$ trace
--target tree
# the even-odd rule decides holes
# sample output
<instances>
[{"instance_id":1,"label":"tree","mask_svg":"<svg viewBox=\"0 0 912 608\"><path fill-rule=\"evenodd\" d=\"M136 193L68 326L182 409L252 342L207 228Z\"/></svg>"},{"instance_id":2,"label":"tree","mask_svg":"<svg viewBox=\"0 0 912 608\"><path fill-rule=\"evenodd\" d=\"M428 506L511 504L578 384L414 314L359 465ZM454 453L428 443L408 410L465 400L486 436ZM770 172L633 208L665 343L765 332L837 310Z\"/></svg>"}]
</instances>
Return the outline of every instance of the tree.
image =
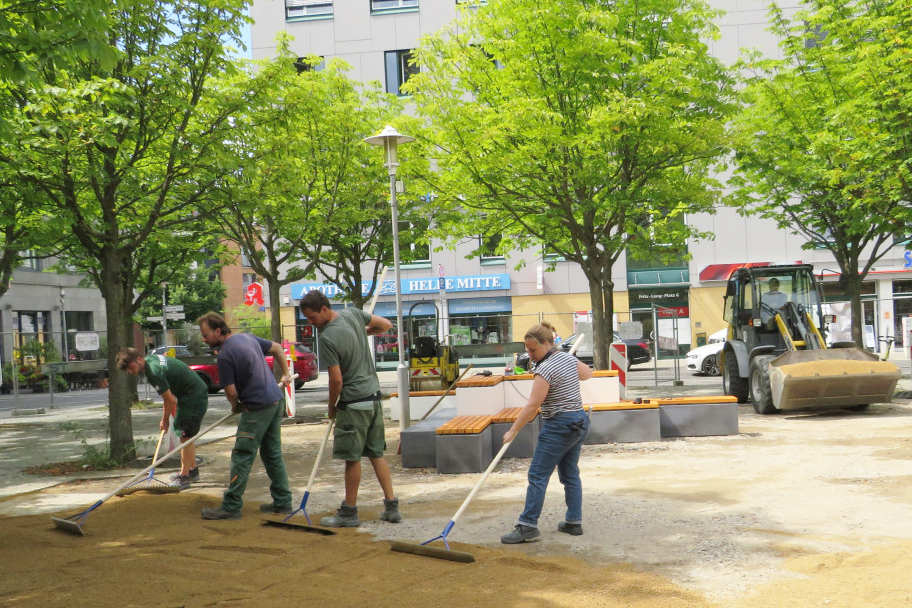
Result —
<instances>
[{"instance_id":1,"label":"tree","mask_svg":"<svg viewBox=\"0 0 912 608\"><path fill-rule=\"evenodd\" d=\"M27 103L10 118L20 147L4 161L15 167L20 179L42 194L47 221L68 248L65 260L88 274L104 296L107 317L111 455L120 462L134 457L128 374L116 370L115 354L131 343L133 315L146 296L160 293L160 282L169 280L193 262L205 259L212 217L199 211L208 205L216 183L228 169L219 150L229 135L232 109L205 103L213 77L232 68L222 39L240 40L238 26L245 18L241 1L131 0L109 5L107 38L119 55L113 67L94 60L79 61L67 70L40 69L42 82L27 90Z\"/></svg>"},{"instance_id":2,"label":"tree","mask_svg":"<svg viewBox=\"0 0 912 608\"><path fill-rule=\"evenodd\" d=\"M781 59L748 58L742 65L748 75L744 97L744 110L733 124L736 136L736 171L731 183L736 189L730 202L745 212L776 220L779 227L806 237L805 249L829 249L841 270L841 280L851 301L853 340L862 347L861 283L873 266L900 239L910 238L912 219L912 68L912 0L813 0L803 3L803 9L788 19L780 9L773 9L771 31L780 38Z\"/></svg>"},{"instance_id":3,"label":"tree","mask_svg":"<svg viewBox=\"0 0 912 608\"><path fill-rule=\"evenodd\" d=\"M183 305L184 311L185 323L189 323L195 332L199 333L194 321L207 312L221 309L226 293L225 285L217 276L218 265L194 265L173 276L167 287L165 296L167 305ZM149 297L138 307L134 320L146 330L161 330L161 322L145 322L146 317L162 316L162 298ZM169 329L180 324L180 322L168 322Z\"/></svg>"},{"instance_id":4,"label":"tree","mask_svg":"<svg viewBox=\"0 0 912 608\"><path fill-rule=\"evenodd\" d=\"M272 340L281 341L280 287L316 274L324 251L333 250L326 257L327 264L336 270L336 280L349 286L351 297L361 299L361 261L388 259L392 253L384 236L383 189L385 183L382 156L362 140L398 112L398 105L374 83L362 89L345 75L350 66L339 60L329 62L322 70L313 69L320 60L316 56L299 60L288 48L287 39L281 37L276 57L259 63L255 72L241 74L230 84L229 97L253 90L260 101L233 117L232 155L246 160L225 183L225 206L219 215L226 237L239 245L251 268L266 280L272 316Z\"/></svg>"},{"instance_id":5,"label":"tree","mask_svg":"<svg viewBox=\"0 0 912 608\"><path fill-rule=\"evenodd\" d=\"M715 36L715 12L698 0L501 0L463 10L456 22L423 42L416 55L421 71L405 84L429 125L417 135L424 146L408 147L407 154L429 155L439 170L428 179L428 189L438 195L431 209L437 234L449 239L501 235L499 254L540 242L548 252L579 264L588 280L595 335L595 366L604 369L612 333L613 292L612 271L621 254L646 255L660 242L680 248L688 238L702 235L681 221L687 212L711 212L718 184L709 177L713 164L725 150L724 125L730 113L732 92L727 68L709 55L705 41Z\"/></svg>"}]
</instances>

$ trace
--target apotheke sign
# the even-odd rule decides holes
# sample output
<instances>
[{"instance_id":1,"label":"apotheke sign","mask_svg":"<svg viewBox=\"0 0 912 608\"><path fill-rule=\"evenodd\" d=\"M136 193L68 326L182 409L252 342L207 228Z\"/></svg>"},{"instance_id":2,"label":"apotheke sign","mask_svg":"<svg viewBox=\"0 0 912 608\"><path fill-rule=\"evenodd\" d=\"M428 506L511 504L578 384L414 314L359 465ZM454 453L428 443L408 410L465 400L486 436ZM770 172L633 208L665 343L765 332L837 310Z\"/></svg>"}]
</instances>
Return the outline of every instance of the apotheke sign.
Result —
<instances>
[{"instance_id":1,"label":"apotheke sign","mask_svg":"<svg viewBox=\"0 0 912 608\"><path fill-rule=\"evenodd\" d=\"M446 292L498 291L510 289L510 276L506 274L481 275L446 277L442 279L437 277L402 279L402 294L414 294L435 293L441 291L441 279ZM291 297L296 300L302 298L304 294L312 290L317 290L323 293L330 299L341 296L342 291L338 286L330 284L293 284L291 288ZM395 280L388 280L383 282L379 295L395 295ZM365 295L370 292L372 282L362 282L362 294Z\"/></svg>"}]
</instances>

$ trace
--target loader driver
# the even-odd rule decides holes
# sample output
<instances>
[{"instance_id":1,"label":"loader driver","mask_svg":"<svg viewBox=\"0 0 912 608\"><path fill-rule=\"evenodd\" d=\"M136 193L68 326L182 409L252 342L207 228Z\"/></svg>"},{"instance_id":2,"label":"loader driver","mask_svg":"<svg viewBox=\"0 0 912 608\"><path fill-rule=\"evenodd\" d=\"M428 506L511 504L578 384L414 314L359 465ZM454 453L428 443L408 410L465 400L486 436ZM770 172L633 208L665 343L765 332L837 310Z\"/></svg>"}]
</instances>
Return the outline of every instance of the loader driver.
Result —
<instances>
[{"instance_id":1,"label":"loader driver","mask_svg":"<svg viewBox=\"0 0 912 608\"><path fill-rule=\"evenodd\" d=\"M768 291L761 295L761 320L764 325L771 320L788 301L787 295L779 290L779 280L776 278L771 278L768 282Z\"/></svg>"}]
</instances>

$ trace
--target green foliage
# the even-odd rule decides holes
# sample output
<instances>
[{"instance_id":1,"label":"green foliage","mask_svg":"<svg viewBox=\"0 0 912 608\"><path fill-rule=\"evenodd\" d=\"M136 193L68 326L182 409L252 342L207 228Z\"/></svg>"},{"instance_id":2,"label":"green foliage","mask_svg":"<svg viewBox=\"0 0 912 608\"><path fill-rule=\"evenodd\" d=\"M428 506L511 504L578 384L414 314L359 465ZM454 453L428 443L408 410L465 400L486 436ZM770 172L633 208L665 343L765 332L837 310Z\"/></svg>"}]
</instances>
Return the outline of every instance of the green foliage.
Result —
<instances>
[{"instance_id":1,"label":"green foliage","mask_svg":"<svg viewBox=\"0 0 912 608\"><path fill-rule=\"evenodd\" d=\"M83 447L83 454L80 460L83 467L92 470L108 470L120 467L120 463L112 456L110 444L108 443L106 438L105 442L99 445L89 444L84 432L73 423L62 423L59 428L66 432L72 432L75 440L79 441Z\"/></svg>"},{"instance_id":2,"label":"green foliage","mask_svg":"<svg viewBox=\"0 0 912 608\"><path fill-rule=\"evenodd\" d=\"M130 342L132 319L138 305L191 264L209 258L212 195L223 175L237 168L220 152L231 135L230 115L235 108L207 102L215 78L234 71L225 42L240 41L240 25L246 18L243 0L134 0L109 4L104 39L119 51L116 63L78 55L63 69L34 69L42 77L18 88L16 102L7 104L8 123L13 133L1 151L6 171L28 192L41 192L38 209L48 230L55 234L65 262L88 274L99 288L106 304L109 356ZM112 373L110 398L112 455L117 459L129 459L133 449L129 388L122 373Z\"/></svg>"},{"instance_id":3,"label":"green foliage","mask_svg":"<svg viewBox=\"0 0 912 608\"><path fill-rule=\"evenodd\" d=\"M463 9L456 23L425 39L416 54L422 71L405 84L427 125L412 131L420 141L403 149L409 161L428 157L437 170L426 178L426 190L437 196L424 210L433 220L432 233L449 241L502 235L496 254L519 250L538 259L541 247L581 266L589 281L596 332L596 365L605 366L612 305L612 266L623 253L656 255L656 242L679 248L690 238L704 237L681 220L689 213L712 212L720 187L711 175L726 148L725 124L733 108L732 79L724 66L709 54L705 41L714 37L717 13L698 0L623 0L616 2L565 0L503 0Z\"/></svg>"},{"instance_id":4,"label":"green foliage","mask_svg":"<svg viewBox=\"0 0 912 608\"><path fill-rule=\"evenodd\" d=\"M227 205L219 217L227 237L239 246L258 275L264 278L272 310L273 338L280 338L278 287L310 277L321 264L343 288L360 298L362 264L372 260L375 276L380 265L392 262L387 195L389 182L382 164L382 153L362 141L400 113L398 98L381 93L378 82L361 86L347 77L349 66L339 60L330 60L323 70L297 71L301 64L285 36L280 36L275 56L225 82L221 93L229 99L245 99L247 111L235 113L229 156L244 159L238 171L226 179L223 193ZM317 63L319 58L309 57L303 63Z\"/></svg>"},{"instance_id":5,"label":"green foliage","mask_svg":"<svg viewBox=\"0 0 912 608\"><path fill-rule=\"evenodd\" d=\"M228 317L235 320L232 326L232 330L238 333L250 333L258 337L266 339L272 339L271 334L271 327L269 319L264 311L260 311L258 307L245 305L241 304L228 311Z\"/></svg>"},{"instance_id":6,"label":"green foliage","mask_svg":"<svg viewBox=\"0 0 912 608\"><path fill-rule=\"evenodd\" d=\"M912 235L912 178L912 121L912 0L808 0L801 4L801 11L789 17L779 9L772 10L772 31L781 39L779 59L766 59L753 55L740 65L747 75L743 99L744 110L733 123L736 140L736 171L730 183L736 188L729 202L746 214L754 212L807 239L805 247L829 249L839 265L853 305L853 336L861 344L860 283L870 269L893 245L894 238Z\"/></svg>"}]
</instances>

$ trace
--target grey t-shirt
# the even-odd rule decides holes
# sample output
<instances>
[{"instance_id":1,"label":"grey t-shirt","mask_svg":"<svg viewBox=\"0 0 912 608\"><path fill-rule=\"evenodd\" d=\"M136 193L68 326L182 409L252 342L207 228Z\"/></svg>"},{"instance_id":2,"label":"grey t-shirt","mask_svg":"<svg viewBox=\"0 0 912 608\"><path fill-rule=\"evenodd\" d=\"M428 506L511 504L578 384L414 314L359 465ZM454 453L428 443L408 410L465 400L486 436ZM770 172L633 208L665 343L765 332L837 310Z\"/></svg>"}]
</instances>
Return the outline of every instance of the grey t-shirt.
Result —
<instances>
[{"instance_id":1,"label":"grey t-shirt","mask_svg":"<svg viewBox=\"0 0 912 608\"><path fill-rule=\"evenodd\" d=\"M345 308L338 312L337 318L329 323L320 330L319 337L321 357L327 368L336 365L340 367L343 380L343 385L340 397L341 402L353 402L364 399L368 399L379 391L379 384L367 338L366 327L372 317L369 313L355 308Z\"/></svg>"}]
</instances>

